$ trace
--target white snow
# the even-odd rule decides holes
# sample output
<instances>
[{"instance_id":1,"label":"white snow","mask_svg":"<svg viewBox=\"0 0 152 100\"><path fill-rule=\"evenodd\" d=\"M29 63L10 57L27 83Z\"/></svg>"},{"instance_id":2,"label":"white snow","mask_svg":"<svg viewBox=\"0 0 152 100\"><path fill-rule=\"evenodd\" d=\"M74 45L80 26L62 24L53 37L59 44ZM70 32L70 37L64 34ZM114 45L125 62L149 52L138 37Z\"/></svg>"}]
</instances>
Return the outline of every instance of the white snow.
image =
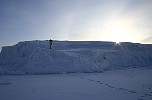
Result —
<instances>
[{"instance_id":1,"label":"white snow","mask_svg":"<svg viewBox=\"0 0 152 100\"><path fill-rule=\"evenodd\" d=\"M148 44L130 43L129 42L117 44L112 42L88 41L54 41L51 49L49 49L49 45L48 41L28 41L24 42L19 42L18 44L11 46L3 47L0 56L0 100L152 100L152 45ZM63 74L57 74L59 73L65 73Z\"/></svg>"},{"instance_id":2,"label":"white snow","mask_svg":"<svg viewBox=\"0 0 152 100\"><path fill-rule=\"evenodd\" d=\"M112 42L90 41L54 41L51 50L49 49L49 45L48 41L27 41L23 42L20 42L17 44L13 46L3 47L1 52L0 55L0 74L38 74L59 73L84 72L101 72L105 70L117 69L131 67L138 67L151 66L152 64L152 45L135 43L130 43L128 42L124 43L120 43L120 45L116 45L116 43Z\"/></svg>"},{"instance_id":3,"label":"white snow","mask_svg":"<svg viewBox=\"0 0 152 100\"><path fill-rule=\"evenodd\" d=\"M152 69L138 68L134 68L136 69L128 69L107 71L103 73L77 73L65 74L33 75L10 76L4 75L5 76L0 76L0 100L152 100Z\"/></svg>"}]
</instances>

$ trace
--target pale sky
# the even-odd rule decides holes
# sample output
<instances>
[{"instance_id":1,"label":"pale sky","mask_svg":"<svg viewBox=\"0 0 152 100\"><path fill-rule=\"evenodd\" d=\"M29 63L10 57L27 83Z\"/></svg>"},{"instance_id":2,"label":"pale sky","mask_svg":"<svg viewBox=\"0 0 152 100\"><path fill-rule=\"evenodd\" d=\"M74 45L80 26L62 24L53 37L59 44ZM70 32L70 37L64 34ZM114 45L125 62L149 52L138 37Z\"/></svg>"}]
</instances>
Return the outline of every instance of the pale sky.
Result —
<instances>
[{"instance_id":1,"label":"pale sky","mask_svg":"<svg viewBox=\"0 0 152 100\"><path fill-rule=\"evenodd\" d=\"M92 41L103 41L126 42L152 43L152 0L0 0L0 47L2 46L11 45L15 44L20 41L41 40L53 39L56 40L79 40L83 41L87 40Z\"/></svg>"}]
</instances>

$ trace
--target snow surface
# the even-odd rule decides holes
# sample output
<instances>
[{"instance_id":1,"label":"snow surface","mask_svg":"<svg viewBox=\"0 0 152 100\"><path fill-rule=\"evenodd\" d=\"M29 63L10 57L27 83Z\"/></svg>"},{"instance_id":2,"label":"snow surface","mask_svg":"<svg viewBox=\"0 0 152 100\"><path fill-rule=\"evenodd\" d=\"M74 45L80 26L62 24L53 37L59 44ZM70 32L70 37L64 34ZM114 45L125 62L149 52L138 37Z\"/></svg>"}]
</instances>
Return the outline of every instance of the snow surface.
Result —
<instances>
[{"instance_id":1,"label":"snow surface","mask_svg":"<svg viewBox=\"0 0 152 100\"><path fill-rule=\"evenodd\" d=\"M0 56L0 100L152 100L152 45L148 44L130 43L128 42L117 44L113 42L89 41L54 41L51 49L49 49L49 45L48 41L28 41L24 42L19 42L18 44L11 46L3 47ZM65 73L63 74L56 74L58 73ZM13 74L19 74L17 75L11 75ZM33 75L35 74L40 74L38 75ZM46 74L44 75L39 75L41 74ZM30 75L23 75L28 74Z\"/></svg>"},{"instance_id":2,"label":"snow surface","mask_svg":"<svg viewBox=\"0 0 152 100\"><path fill-rule=\"evenodd\" d=\"M38 75L4 75L0 76L0 100L152 100L152 69L139 68L135 68L133 69L129 69L117 70L107 71L103 73L81 73L61 74Z\"/></svg>"},{"instance_id":3,"label":"snow surface","mask_svg":"<svg viewBox=\"0 0 152 100\"><path fill-rule=\"evenodd\" d=\"M151 66L152 64L152 45L148 44L130 43L129 42L121 43L119 45L113 42L93 41L54 41L51 50L49 49L49 45L48 41L27 41L23 42L20 42L16 45L12 46L3 47L1 52L0 55L0 74L38 74L59 73L63 73L84 72L102 72L106 70L117 69L132 67L140 67Z\"/></svg>"}]
</instances>

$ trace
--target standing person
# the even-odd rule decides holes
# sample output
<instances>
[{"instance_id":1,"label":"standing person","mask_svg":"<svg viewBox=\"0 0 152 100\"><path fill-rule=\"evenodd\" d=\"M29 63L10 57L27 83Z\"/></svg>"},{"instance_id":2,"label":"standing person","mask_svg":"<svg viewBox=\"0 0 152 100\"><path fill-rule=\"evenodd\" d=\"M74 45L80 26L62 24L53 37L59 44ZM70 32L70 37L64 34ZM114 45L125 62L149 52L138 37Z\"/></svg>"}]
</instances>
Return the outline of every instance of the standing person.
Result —
<instances>
[{"instance_id":1,"label":"standing person","mask_svg":"<svg viewBox=\"0 0 152 100\"><path fill-rule=\"evenodd\" d=\"M53 42L54 41L50 39L49 42L50 50L51 48Z\"/></svg>"}]
</instances>

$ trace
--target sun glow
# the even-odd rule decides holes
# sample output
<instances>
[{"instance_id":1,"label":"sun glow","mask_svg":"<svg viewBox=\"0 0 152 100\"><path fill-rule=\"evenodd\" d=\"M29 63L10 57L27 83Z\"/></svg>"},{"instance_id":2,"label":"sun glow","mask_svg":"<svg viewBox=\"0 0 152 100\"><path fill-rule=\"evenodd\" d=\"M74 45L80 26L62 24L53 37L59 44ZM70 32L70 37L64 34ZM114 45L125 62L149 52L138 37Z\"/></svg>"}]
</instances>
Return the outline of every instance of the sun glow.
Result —
<instances>
[{"instance_id":1,"label":"sun glow","mask_svg":"<svg viewBox=\"0 0 152 100\"><path fill-rule=\"evenodd\" d=\"M109 41L116 42L117 44L121 42L141 42L143 38L144 37L143 32L147 32L140 26L142 25L138 22L141 20L135 18L131 16L123 17L116 16L114 17L113 16L103 19L97 19L92 22L91 21L88 25L88 27L80 37L82 37L84 41L85 40L102 41Z\"/></svg>"},{"instance_id":2,"label":"sun glow","mask_svg":"<svg viewBox=\"0 0 152 100\"><path fill-rule=\"evenodd\" d=\"M120 42L116 41L116 44L120 44Z\"/></svg>"},{"instance_id":3,"label":"sun glow","mask_svg":"<svg viewBox=\"0 0 152 100\"><path fill-rule=\"evenodd\" d=\"M131 20L123 20L117 19L114 19L107 21L105 25L103 33L104 33L103 38L105 40L107 40L112 41L117 43L122 42L132 42L136 40L136 36L135 38L134 34L131 34L134 32L133 27L131 24L132 24Z\"/></svg>"}]
</instances>

